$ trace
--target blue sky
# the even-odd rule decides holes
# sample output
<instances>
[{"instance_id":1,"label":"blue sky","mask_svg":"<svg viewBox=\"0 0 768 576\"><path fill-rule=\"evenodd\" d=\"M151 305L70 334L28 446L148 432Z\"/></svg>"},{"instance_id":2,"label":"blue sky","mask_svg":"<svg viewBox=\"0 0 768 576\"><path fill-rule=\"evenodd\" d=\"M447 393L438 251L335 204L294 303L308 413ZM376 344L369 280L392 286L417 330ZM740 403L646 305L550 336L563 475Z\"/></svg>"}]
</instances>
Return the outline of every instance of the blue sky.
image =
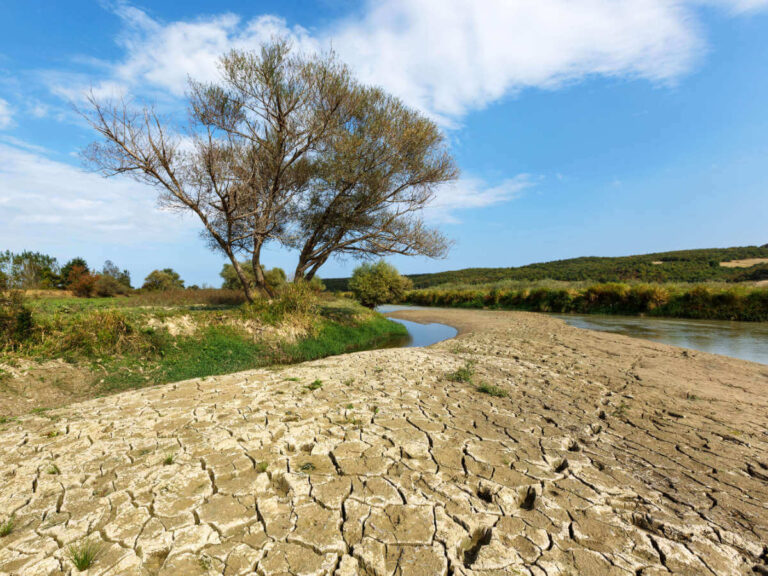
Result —
<instances>
[{"instance_id":1,"label":"blue sky","mask_svg":"<svg viewBox=\"0 0 768 576\"><path fill-rule=\"evenodd\" d=\"M437 121L445 131L463 175L454 186L442 190L426 217L456 242L447 260L392 259L404 273L480 266L508 266L585 255L619 255L688 248L768 243L768 0L439 0L372 2L331 1L126 2L85 0L4 0L0 5L0 249L45 251L63 260L81 255L97 268L108 258L129 269L138 282L153 268L175 267L189 283L218 285L222 258L207 249L194 219L158 209L153 190L128 180L106 179L83 171L77 153L94 137L71 109L91 87L101 95L125 94L172 112L183 109L185 77L214 79L218 54L232 47L254 48L274 34L288 35L304 51L333 48L364 82L380 84ZM296 255L273 247L265 255L266 264L292 270ZM327 263L320 276L348 275L354 261Z\"/></svg>"}]
</instances>

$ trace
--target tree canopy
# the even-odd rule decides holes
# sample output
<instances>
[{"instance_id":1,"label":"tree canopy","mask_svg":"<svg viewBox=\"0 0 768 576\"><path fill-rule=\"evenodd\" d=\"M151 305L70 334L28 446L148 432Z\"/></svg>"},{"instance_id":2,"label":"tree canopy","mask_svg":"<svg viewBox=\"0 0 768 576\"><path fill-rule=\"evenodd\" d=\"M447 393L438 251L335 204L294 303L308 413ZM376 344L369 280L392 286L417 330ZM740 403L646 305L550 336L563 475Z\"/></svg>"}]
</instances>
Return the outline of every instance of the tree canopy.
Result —
<instances>
[{"instance_id":1,"label":"tree canopy","mask_svg":"<svg viewBox=\"0 0 768 576\"><path fill-rule=\"evenodd\" d=\"M365 306L372 308L385 303L397 302L403 300L406 292L412 285L408 278L400 275L395 267L382 260L375 263L364 263L355 269L349 282L349 286L358 301Z\"/></svg>"},{"instance_id":2,"label":"tree canopy","mask_svg":"<svg viewBox=\"0 0 768 576\"><path fill-rule=\"evenodd\" d=\"M152 271L145 279L142 289L149 291L163 291L175 289L180 289L184 288L184 283L179 274L169 267L165 269Z\"/></svg>"},{"instance_id":3,"label":"tree canopy","mask_svg":"<svg viewBox=\"0 0 768 576\"><path fill-rule=\"evenodd\" d=\"M300 251L294 279L311 279L331 256L370 258L394 253L435 257L445 255L449 243L438 231L425 225L420 212L435 196L436 187L457 177L457 171L442 134L433 122L380 89L361 85L333 54L304 55L296 53L287 41L277 39L264 45L259 52L232 51L220 58L221 80L213 83L190 82L189 122L178 127L149 106L136 110L121 102L101 101L91 95L89 109L82 113L101 137L83 153L88 164L106 175L126 174L157 188L163 204L197 214L212 248L225 253L249 301L259 292L273 293L260 261L263 247L272 242Z\"/></svg>"}]
</instances>

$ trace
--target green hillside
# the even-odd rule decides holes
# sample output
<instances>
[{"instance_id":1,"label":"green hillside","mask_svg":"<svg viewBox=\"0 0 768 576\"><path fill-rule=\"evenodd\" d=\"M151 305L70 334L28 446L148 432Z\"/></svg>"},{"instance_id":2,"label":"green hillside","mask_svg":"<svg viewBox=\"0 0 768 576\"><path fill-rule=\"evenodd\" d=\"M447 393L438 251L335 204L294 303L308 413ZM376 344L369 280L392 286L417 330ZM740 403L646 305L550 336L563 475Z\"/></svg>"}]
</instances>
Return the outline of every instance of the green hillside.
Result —
<instances>
[{"instance_id":1,"label":"green hillside","mask_svg":"<svg viewBox=\"0 0 768 576\"><path fill-rule=\"evenodd\" d=\"M447 284L486 284L505 280L534 281L547 279L565 281L626 282L689 282L722 281L735 282L768 279L768 262L749 267L731 267L721 266L721 262L768 257L768 244L761 246L703 249L674 251L622 257L584 257L506 268L472 268L428 274L409 275L417 289ZM329 290L342 291L347 289L347 278L323 279Z\"/></svg>"}]
</instances>

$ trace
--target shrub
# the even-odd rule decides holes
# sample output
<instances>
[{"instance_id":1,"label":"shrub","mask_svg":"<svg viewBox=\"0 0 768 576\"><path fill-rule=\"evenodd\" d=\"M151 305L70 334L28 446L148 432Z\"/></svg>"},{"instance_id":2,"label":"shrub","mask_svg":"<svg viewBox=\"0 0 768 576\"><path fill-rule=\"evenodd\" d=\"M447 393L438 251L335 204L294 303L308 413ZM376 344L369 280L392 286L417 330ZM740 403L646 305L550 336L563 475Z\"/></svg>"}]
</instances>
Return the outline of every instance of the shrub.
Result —
<instances>
[{"instance_id":1,"label":"shrub","mask_svg":"<svg viewBox=\"0 0 768 576\"><path fill-rule=\"evenodd\" d=\"M160 270L153 270L145 279L142 289L149 291L163 291L184 288L184 283L179 274L170 268Z\"/></svg>"},{"instance_id":2,"label":"shrub","mask_svg":"<svg viewBox=\"0 0 768 576\"><path fill-rule=\"evenodd\" d=\"M299 317L305 317L314 312L317 306L318 299L317 295L308 282L300 281L285 284L279 292L276 298L270 300L263 298L247 305L244 309L246 315L255 316L264 322L271 324L279 323L288 316Z\"/></svg>"},{"instance_id":3,"label":"shrub","mask_svg":"<svg viewBox=\"0 0 768 576\"><path fill-rule=\"evenodd\" d=\"M124 295L130 293L130 288L112 276L108 275L101 275L97 276L93 286L94 294L100 297L113 297L119 295Z\"/></svg>"},{"instance_id":4,"label":"shrub","mask_svg":"<svg viewBox=\"0 0 768 576\"><path fill-rule=\"evenodd\" d=\"M323 281L319 277L315 276L308 282L308 284L311 290L317 293L325 291L326 287Z\"/></svg>"},{"instance_id":5,"label":"shrub","mask_svg":"<svg viewBox=\"0 0 768 576\"><path fill-rule=\"evenodd\" d=\"M9 291L0 291L0 349L6 347L16 347L31 336L34 325L31 311L25 306L23 295L20 291L11 290Z\"/></svg>"},{"instance_id":6,"label":"shrub","mask_svg":"<svg viewBox=\"0 0 768 576\"><path fill-rule=\"evenodd\" d=\"M123 353L146 354L152 352L157 348L157 344L153 339L153 333L137 329L122 312L114 310L96 310L84 314L72 320L70 325L62 327L63 335L57 340L62 352L66 354L75 352L91 357L109 356Z\"/></svg>"},{"instance_id":7,"label":"shrub","mask_svg":"<svg viewBox=\"0 0 768 576\"><path fill-rule=\"evenodd\" d=\"M365 263L355 269L348 285L360 303L367 307L372 308L384 303L403 301L406 292L412 285L409 279L401 276L393 266L382 260L374 264Z\"/></svg>"},{"instance_id":8,"label":"shrub","mask_svg":"<svg viewBox=\"0 0 768 576\"><path fill-rule=\"evenodd\" d=\"M273 306L281 310L284 314L301 315L305 315L314 311L317 301L314 290L309 282L301 281L286 284L279 292L278 296L273 302Z\"/></svg>"},{"instance_id":9,"label":"shrub","mask_svg":"<svg viewBox=\"0 0 768 576\"><path fill-rule=\"evenodd\" d=\"M70 283L69 287L73 294L78 297L89 298L94 296L96 284L99 278L100 277L86 273L85 274L79 275Z\"/></svg>"},{"instance_id":10,"label":"shrub","mask_svg":"<svg viewBox=\"0 0 768 576\"><path fill-rule=\"evenodd\" d=\"M642 312L651 311L665 305L669 301L670 295L668 290L662 286L656 285L641 284L632 286L629 293L629 305L634 312Z\"/></svg>"}]
</instances>

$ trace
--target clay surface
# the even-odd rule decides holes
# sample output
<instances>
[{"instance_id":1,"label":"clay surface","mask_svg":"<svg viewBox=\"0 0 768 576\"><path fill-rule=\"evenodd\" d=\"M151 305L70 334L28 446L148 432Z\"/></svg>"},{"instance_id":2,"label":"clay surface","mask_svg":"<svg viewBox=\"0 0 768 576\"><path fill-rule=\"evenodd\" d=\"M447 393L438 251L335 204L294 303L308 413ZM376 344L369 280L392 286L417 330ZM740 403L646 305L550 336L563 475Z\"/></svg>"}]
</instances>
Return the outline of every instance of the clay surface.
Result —
<instances>
[{"instance_id":1,"label":"clay surface","mask_svg":"<svg viewBox=\"0 0 768 576\"><path fill-rule=\"evenodd\" d=\"M182 382L86 401L0 425L0 524L13 517L12 531L0 539L0 573L18 575L77 574L67 550L88 540L102 547L87 575L261 574L266 575L556 575L767 574L768 566L768 367L614 335L578 330L546 316L524 313L439 310L397 313L406 319L444 322L460 328L461 336L426 349L392 349L352 354L299 365ZM471 362L472 381L451 381L449 374ZM507 395L491 396L478 389L485 383Z\"/></svg>"}]
</instances>

